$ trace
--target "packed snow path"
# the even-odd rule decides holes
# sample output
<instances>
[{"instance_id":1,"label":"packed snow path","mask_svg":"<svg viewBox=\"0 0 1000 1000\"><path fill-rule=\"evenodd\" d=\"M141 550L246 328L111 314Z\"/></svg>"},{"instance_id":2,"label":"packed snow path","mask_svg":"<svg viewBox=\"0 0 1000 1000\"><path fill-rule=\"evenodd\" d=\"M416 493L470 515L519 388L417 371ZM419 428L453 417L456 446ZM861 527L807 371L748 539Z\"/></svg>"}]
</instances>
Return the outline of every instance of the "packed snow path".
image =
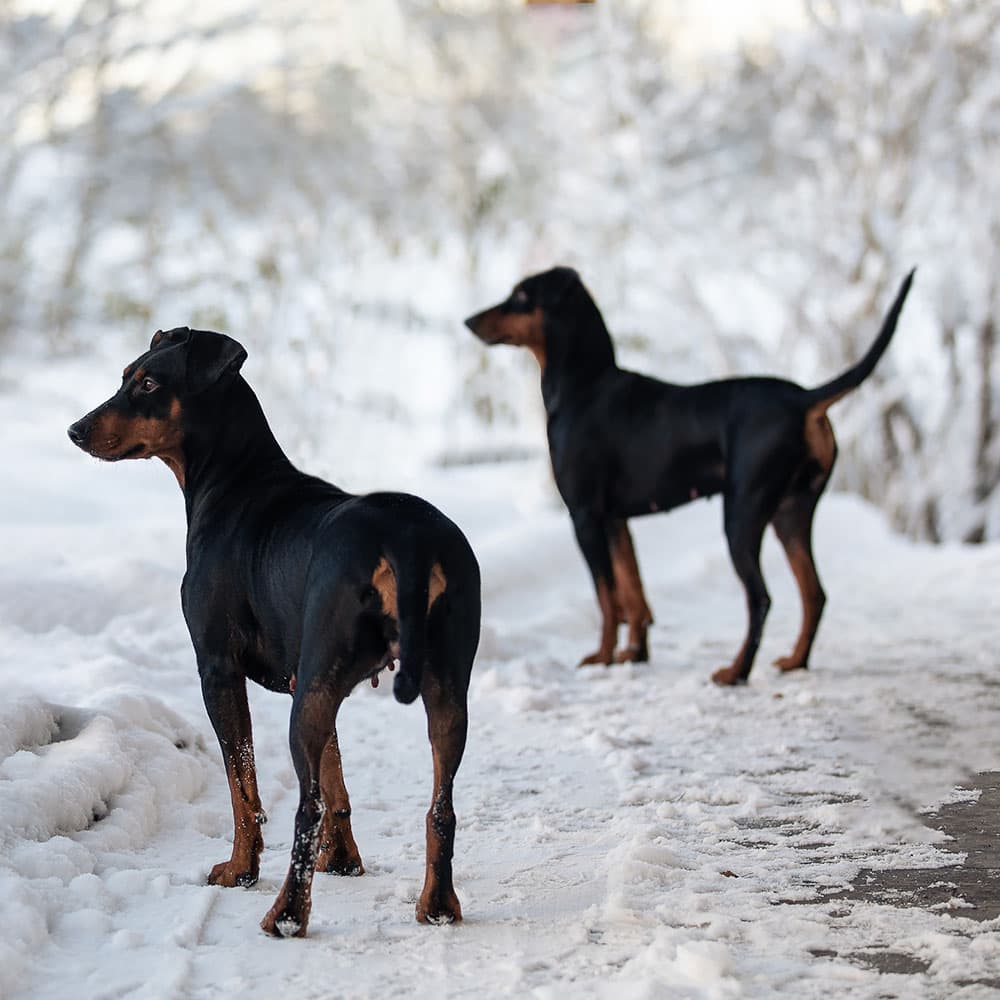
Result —
<instances>
[{"instance_id":1,"label":"packed snow path","mask_svg":"<svg viewBox=\"0 0 1000 1000\"><path fill-rule=\"evenodd\" d=\"M993 991L956 983L1000 977L996 924L963 919L961 899L935 912L836 898L860 870L952 864L915 812L944 799L966 774L1000 765L997 644L1000 549L920 548L890 534L878 513L854 498L832 495L819 506L816 556L830 599L809 673L781 676L767 664L792 646L800 622L797 591L777 545L769 538L763 560L774 604L749 688L721 691L707 681L712 669L729 661L744 632L743 598L726 556L717 504L703 503L634 524L637 550L655 615L651 665L577 670L597 633L597 608L565 514L551 496L544 460L438 472L395 483L389 466L373 467L370 487L399 486L426 494L465 527L483 563L486 625L472 685L470 746L456 783L456 884L467 922L428 929L412 919L423 870L423 831L432 778L422 710L394 703L390 685L357 690L341 713L341 746L365 877L317 876L309 939L274 942L257 930L286 870L296 792L286 741L288 698L251 691L261 792L269 817L260 883L250 890L207 887L206 872L229 853L232 830L228 791L215 739L205 715L177 592L183 570L183 505L172 476L156 462L103 466L82 457L63 436L80 403L51 392L41 408L24 404L34 388L0 398L0 418L10 430L2 517L0 767L0 996L14 1000L77 997L409 997L413 995L577 997L980 997ZM889 945L927 969L914 975L884 975L837 956Z\"/></svg>"}]
</instances>

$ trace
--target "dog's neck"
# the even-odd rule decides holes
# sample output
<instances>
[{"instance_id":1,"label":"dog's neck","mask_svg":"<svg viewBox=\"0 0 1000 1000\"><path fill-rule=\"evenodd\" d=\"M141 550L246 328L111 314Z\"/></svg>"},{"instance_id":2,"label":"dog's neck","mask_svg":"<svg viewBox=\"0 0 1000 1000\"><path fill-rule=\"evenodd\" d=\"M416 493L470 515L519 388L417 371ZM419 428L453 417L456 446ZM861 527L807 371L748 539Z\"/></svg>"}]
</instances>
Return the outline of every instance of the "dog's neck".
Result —
<instances>
[{"instance_id":1,"label":"dog's neck","mask_svg":"<svg viewBox=\"0 0 1000 1000\"><path fill-rule=\"evenodd\" d=\"M542 394L546 410L550 417L563 405L567 397L577 397L586 392L586 386L617 367L613 343L598 307L584 287L578 284L561 304L559 310L546 318L545 343L545 363L542 372Z\"/></svg>"},{"instance_id":2,"label":"dog's neck","mask_svg":"<svg viewBox=\"0 0 1000 1000\"><path fill-rule=\"evenodd\" d=\"M178 475L185 497L189 526L198 511L225 502L224 498L233 488L258 483L266 478L297 473L275 438L254 391L241 375L237 375L226 389L223 397L204 404L206 412L189 421L183 444L183 467Z\"/></svg>"}]
</instances>

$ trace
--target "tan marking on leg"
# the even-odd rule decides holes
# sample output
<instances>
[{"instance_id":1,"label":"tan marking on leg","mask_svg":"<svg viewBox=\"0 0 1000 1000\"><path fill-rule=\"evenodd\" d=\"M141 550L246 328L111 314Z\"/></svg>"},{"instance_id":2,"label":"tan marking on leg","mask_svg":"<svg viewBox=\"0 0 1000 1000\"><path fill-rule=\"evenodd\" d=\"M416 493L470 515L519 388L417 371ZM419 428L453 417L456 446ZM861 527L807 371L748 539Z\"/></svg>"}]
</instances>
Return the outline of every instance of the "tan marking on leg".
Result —
<instances>
[{"instance_id":1,"label":"tan marking on leg","mask_svg":"<svg viewBox=\"0 0 1000 1000\"><path fill-rule=\"evenodd\" d=\"M805 427L805 441L809 453L819 466L823 473L828 474L832 469L836 455L836 443L831 423L825 412L813 409L806 414Z\"/></svg>"},{"instance_id":2,"label":"tan marking on leg","mask_svg":"<svg viewBox=\"0 0 1000 1000\"><path fill-rule=\"evenodd\" d=\"M789 496L782 503L771 523L783 548L799 589L802 607L802 624L795 646L790 655L777 659L774 665L785 671L806 668L813 643L826 602L826 598L816 568L812 550L812 525L817 503L829 476L821 474L808 492Z\"/></svg>"},{"instance_id":3,"label":"tan marking on leg","mask_svg":"<svg viewBox=\"0 0 1000 1000\"><path fill-rule=\"evenodd\" d=\"M396 576L387 559L383 555L377 564L370 583L379 594L382 602L383 613L392 618L398 620L398 590Z\"/></svg>"},{"instance_id":4,"label":"tan marking on leg","mask_svg":"<svg viewBox=\"0 0 1000 1000\"><path fill-rule=\"evenodd\" d=\"M745 639L732 664L727 667L717 669L712 675L713 682L720 686L733 686L746 682L742 678L743 670L749 641Z\"/></svg>"},{"instance_id":5,"label":"tan marking on leg","mask_svg":"<svg viewBox=\"0 0 1000 1000\"><path fill-rule=\"evenodd\" d=\"M618 611L614 592L606 581L600 580L596 588L598 602L602 618L600 645L599 649L582 660L580 666L598 664L610 665L614 659L614 651L617 633Z\"/></svg>"},{"instance_id":6,"label":"tan marking on leg","mask_svg":"<svg viewBox=\"0 0 1000 1000\"><path fill-rule=\"evenodd\" d=\"M622 524L619 530L612 533L610 539L610 551L615 581L615 592L624 613L624 619L628 626L627 646L616 654L615 659L620 663L634 660L643 661L648 660L647 632L653 618L645 597L631 535L626 524Z\"/></svg>"},{"instance_id":7,"label":"tan marking on leg","mask_svg":"<svg viewBox=\"0 0 1000 1000\"><path fill-rule=\"evenodd\" d=\"M428 603L428 611L447 588L447 579L439 562L432 565L429 582Z\"/></svg>"},{"instance_id":8,"label":"tan marking on leg","mask_svg":"<svg viewBox=\"0 0 1000 1000\"><path fill-rule=\"evenodd\" d=\"M335 732L325 745L321 762L320 779L321 793L325 808L316 865L317 870L344 875L359 876L365 872L351 827L351 808L348 793L344 782L338 740Z\"/></svg>"},{"instance_id":9,"label":"tan marking on leg","mask_svg":"<svg viewBox=\"0 0 1000 1000\"><path fill-rule=\"evenodd\" d=\"M255 884L259 870L259 859L263 849L263 839L261 830L263 815L257 786L252 743L240 748L225 761L234 817L234 837L231 860L214 865L208 878L208 884L230 887Z\"/></svg>"},{"instance_id":10,"label":"tan marking on leg","mask_svg":"<svg viewBox=\"0 0 1000 1000\"><path fill-rule=\"evenodd\" d=\"M800 539L791 539L786 542L782 539L790 566L799 588L803 614L801 629L792 653L775 661L775 665L784 672L806 667L808 659L826 600L825 594L820 583L811 554Z\"/></svg>"},{"instance_id":11,"label":"tan marking on leg","mask_svg":"<svg viewBox=\"0 0 1000 1000\"><path fill-rule=\"evenodd\" d=\"M426 816L426 865L424 886L416 906L416 920L422 923L450 923L462 920L462 909L453 885L453 858L456 821L452 800L453 781L464 751L467 727L467 717L463 706L448 702L439 686L432 680L425 695L425 702L428 713L428 733L432 748L434 768L434 783L431 807Z\"/></svg>"},{"instance_id":12,"label":"tan marking on leg","mask_svg":"<svg viewBox=\"0 0 1000 1000\"><path fill-rule=\"evenodd\" d=\"M311 891L323 825L324 802L321 781L324 757L330 744L330 738L336 736L336 719L342 696L320 686L310 686L305 692L299 691L293 710L289 741L297 743L299 752L294 759L299 786L299 803L296 813L289 868L278 896L261 922L261 928L272 936L306 936L311 908Z\"/></svg>"}]
</instances>

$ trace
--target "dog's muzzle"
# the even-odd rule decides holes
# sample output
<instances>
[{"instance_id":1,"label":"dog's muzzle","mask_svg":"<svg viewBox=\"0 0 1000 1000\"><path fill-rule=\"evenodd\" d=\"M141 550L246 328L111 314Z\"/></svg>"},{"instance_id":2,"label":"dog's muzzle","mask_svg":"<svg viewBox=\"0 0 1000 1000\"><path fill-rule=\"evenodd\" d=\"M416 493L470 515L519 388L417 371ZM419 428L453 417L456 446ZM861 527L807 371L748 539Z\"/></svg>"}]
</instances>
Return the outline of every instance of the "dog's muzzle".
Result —
<instances>
[{"instance_id":1,"label":"dog's muzzle","mask_svg":"<svg viewBox=\"0 0 1000 1000\"><path fill-rule=\"evenodd\" d=\"M87 442L91 430L90 421L85 417L73 423L69 428L67 432L71 442L85 451Z\"/></svg>"}]
</instances>

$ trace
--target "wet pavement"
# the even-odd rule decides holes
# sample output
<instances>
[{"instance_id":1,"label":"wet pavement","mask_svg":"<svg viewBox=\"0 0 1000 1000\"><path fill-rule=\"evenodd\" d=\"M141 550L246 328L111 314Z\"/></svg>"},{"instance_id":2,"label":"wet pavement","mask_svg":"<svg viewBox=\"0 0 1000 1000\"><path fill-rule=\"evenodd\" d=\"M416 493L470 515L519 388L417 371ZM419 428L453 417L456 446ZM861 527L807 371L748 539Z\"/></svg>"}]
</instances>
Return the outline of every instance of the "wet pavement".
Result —
<instances>
[{"instance_id":1,"label":"wet pavement","mask_svg":"<svg viewBox=\"0 0 1000 1000\"><path fill-rule=\"evenodd\" d=\"M1000 916L1000 771L978 774L962 785L963 790L980 791L979 797L950 803L920 816L927 826L944 832L950 839L938 845L942 850L956 855L954 867L882 870L861 869L851 889L828 898L874 903L899 907L916 907L979 921L990 921ZM883 948L874 948L838 956L884 973L919 974L927 970L930 964L914 955ZM955 986L978 985L1000 990L1000 978L957 981ZM833 957L838 953L817 951L815 955Z\"/></svg>"}]
</instances>

